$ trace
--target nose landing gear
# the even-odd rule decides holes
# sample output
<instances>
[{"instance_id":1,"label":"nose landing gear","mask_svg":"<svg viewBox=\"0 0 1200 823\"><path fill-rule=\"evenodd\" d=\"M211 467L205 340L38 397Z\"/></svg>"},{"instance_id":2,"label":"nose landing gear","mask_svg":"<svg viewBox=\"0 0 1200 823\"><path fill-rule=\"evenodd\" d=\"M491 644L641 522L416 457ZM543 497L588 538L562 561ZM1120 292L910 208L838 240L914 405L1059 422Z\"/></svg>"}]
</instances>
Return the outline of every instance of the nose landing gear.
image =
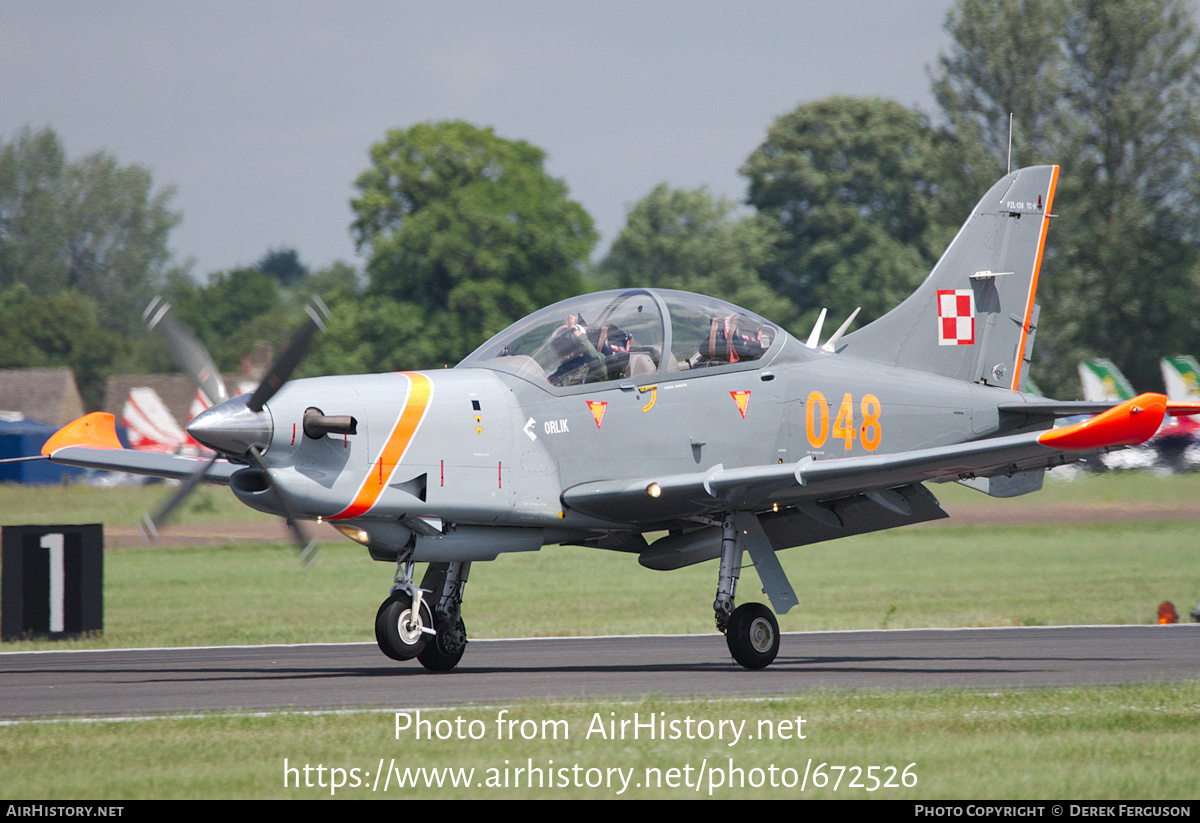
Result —
<instances>
[{"instance_id":1,"label":"nose landing gear","mask_svg":"<svg viewBox=\"0 0 1200 823\"><path fill-rule=\"evenodd\" d=\"M394 660L402 661L416 658L428 670L438 672L448 671L456 666L464 653L467 640L465 626L461 617L461 601L470 566L470 562L431 563L419 588L413 582L411 560L398 561L395 581L391 593L378 610L375 623L377 644L383 653ZM432 611L428 595L434 595Z\"/></svg>"}]
</instances>

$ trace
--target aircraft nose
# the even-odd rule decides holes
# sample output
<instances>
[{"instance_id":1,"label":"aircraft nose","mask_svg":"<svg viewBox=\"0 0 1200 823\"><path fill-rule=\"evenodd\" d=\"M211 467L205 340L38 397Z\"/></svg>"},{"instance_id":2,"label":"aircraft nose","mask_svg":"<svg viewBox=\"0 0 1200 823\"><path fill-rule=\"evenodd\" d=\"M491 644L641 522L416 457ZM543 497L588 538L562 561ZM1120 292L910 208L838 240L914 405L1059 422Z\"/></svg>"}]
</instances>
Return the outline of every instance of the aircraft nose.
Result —
<instances>
[{"instance_id":1,"label":"aircraft nose","mask_svg":"<svg viewBox=\"0 0 1200 823\"><path fill-rule=\"evenodd\" d=\"M264 406L258 413L249 408L249 395L236 397L202 412L187 425L187 432L198 442L222 454L238 457L246 454L252 446L257 446L259 450L265 452L269 446L273 432L273 422L269 409Z\"/></svg>"}]
</instances>

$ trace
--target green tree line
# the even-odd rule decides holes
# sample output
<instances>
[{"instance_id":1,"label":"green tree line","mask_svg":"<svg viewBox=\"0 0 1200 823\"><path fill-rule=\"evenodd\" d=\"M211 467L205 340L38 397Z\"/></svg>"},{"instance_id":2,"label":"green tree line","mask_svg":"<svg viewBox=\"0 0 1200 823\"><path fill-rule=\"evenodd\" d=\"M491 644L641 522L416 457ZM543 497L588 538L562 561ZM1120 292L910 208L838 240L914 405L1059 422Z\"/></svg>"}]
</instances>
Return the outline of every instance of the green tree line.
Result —
<instances>
[{"instance_id":1,"label":"green tree line","mask_svg":"<svg viewBox=\"0 0 1200 823\"><path fill-rule=\"evenodd\" d=\"M591 289L640 285L700 291L742 304L805 337L821 308L840 319L861 305L860 325L890 310L923 279L981 194L1010 167L1057 162L1062 168L1038 300L1043 306L1032 374L1045 391L1067 399L1079 393L1074 366L1082 357L1109 356L1140 389L1158 387L1157 359L1164 354L1200 351L1200 39L1186 3L1172 0L958 0L945 20L951 43L930 67L936 111L928 114L887 99L836 97L804 103L767 125L763 142L739 167L748 184L745 204L661 183L630 208L625 225L602 258L592 262L598 237L589 214L547 170L542 149L460 120L393 129L370 148L370 163L356 181L351 233L366 264L361 272L344 263L309 273L293 249L271 249L252 267L208 274L203 283L171 263L165 241L178 219L171 188L155 190L148 171L101 153L70 161L52 130L24 130L0 150L0 366L71 364L91 401L110 372L173 369L165 350L141 331L139 313L151 294L164 291L228 371L262 340L276 345L289 334L303 296L317 290L333 310L334 318L301 370L307 375L450 366L510 323L542 305Z\"/></svg>"}]
</instances>

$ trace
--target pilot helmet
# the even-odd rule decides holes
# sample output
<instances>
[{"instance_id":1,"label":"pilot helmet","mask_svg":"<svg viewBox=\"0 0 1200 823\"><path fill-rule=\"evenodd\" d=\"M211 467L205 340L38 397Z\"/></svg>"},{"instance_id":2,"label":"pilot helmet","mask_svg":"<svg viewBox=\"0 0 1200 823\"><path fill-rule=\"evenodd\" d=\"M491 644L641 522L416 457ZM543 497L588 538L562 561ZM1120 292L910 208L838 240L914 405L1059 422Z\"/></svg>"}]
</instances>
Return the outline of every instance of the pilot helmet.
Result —
<instances>
[{"instance_id":1,"label":"pilot helmet","mask_svg":"<svg viewBox=\"0 0 1200 823\"><path fill-rule=\"evenodd\" d=\"M576 338L578 332L582 332L582 326L572 328L564 324L556 329L551 336L550 344L560 359L566 359L580 350L580 346Z\"/></svg>"}]
</instances>

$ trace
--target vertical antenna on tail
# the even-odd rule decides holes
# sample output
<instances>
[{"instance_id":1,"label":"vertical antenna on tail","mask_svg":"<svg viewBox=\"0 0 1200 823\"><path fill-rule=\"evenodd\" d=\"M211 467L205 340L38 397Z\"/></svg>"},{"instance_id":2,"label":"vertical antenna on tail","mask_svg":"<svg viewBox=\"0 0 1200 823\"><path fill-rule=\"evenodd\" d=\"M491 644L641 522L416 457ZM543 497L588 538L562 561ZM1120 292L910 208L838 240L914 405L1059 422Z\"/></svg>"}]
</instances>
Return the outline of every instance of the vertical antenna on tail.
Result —
<instances>
[{"instance_id":1,"label":"vertical antenna on tail","mask_svg":"<svg viewBox=\"0 0 1200 823\"><path fill-rule=\"evenodd\" d=\"M1010 116L1008 140L1008 152L1007 169L1006 174L1011 174L1011 159L1012 137L1013 113L1010 111Z\"/></svg>"}]
</instances>

